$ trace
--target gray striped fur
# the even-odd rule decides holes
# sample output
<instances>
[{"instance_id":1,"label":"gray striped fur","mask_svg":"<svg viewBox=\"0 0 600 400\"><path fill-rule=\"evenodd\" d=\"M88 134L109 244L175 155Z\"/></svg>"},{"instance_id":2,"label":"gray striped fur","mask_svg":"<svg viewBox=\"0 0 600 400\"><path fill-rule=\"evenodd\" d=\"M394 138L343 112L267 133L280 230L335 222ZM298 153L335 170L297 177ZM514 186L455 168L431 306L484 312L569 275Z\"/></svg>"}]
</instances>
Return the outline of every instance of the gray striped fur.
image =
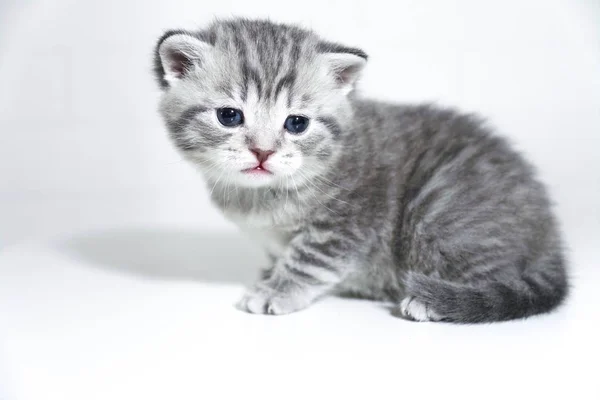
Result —
<instances>
[{"instance_id":1,"label":"gray striped fur","mask_svg":"<svg viewBox=\"0 0 600 400\"><path fill-rule=\"evenodd\" d=\"M156 76L163 90L160 110L176 147L204 173L214 204L266 249L272 264L238 304L241 309L255 313L283 314L303 309L325 294L338 293L396 303L394 314L413 320L440 320L459 323L498 321L525 317L554 310L566 297L568 286L560 234L545 190L529 164L478 117L430 105L395 105L357 98L351 90L367 57L363 51L324 41L311 31L267 21L236 19L217 22L198 32L171 31L158 41L155 63ZM254 178L240 171L257 165L249 147L276 151L265 164L274 175ZM233 129L219 125L214 110L220 107L234 107L244 111L245 123ZM304 115L311 119L307 132L292 136L282 128L287 115Z\"/></svg>"}]
</instances>

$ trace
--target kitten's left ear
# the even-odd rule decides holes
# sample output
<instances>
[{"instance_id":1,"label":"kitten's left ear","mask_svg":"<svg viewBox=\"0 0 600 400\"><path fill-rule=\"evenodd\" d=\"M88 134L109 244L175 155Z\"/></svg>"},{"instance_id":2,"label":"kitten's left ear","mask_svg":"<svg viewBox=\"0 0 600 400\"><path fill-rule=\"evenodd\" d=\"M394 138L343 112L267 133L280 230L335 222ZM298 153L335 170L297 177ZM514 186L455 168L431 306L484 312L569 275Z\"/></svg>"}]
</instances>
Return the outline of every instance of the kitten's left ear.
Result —
<instances>
[{"instance_id":1,"label":"kitten's left ear","mask_svg":"<svg viewBox=\"0 0 600 400\"><path fill-rule=\"evenodd\" d=\"M368 57L366 53L359 49L347 47L331 43L323 42L319 44L319 50L342 91L346 94L350 93L354 88L355 84L359 77L367 61Z\"/></svg>"}]
</instances>

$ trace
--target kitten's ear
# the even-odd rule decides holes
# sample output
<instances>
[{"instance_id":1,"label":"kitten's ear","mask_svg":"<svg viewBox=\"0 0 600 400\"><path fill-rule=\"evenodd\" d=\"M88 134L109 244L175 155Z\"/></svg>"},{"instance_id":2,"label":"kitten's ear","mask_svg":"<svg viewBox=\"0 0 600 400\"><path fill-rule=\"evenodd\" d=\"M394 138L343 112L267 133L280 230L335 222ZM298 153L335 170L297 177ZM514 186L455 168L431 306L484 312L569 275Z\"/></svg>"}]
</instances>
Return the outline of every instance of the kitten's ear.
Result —
<instances>
[{"instance_id":1,"label":"kitten's ear","mask_svg":"<svg viewBox=\"0 0 600 400\"><path fill-rule=\"evenodd\" d=\"M325 42L319 44L319 50L343 92L347 94L353 90L356 82L360 76L362 70L366 64L368 57L366 53L359 49L346 47L341 45Z\"/></svg>"},{"instance_id":2,"label":"kitten's ear","mask_svg":"<svg viewBox=\"0 0 600 400\"><path fill-rule=\"evenodd\" d=\"M155 73L160 85L164 88L167 88L182 78L200 64L212 47L211 45L203 41L193 34L185 31L169 31L160 38L155 49Z\"/></svg>"}]
</instances>

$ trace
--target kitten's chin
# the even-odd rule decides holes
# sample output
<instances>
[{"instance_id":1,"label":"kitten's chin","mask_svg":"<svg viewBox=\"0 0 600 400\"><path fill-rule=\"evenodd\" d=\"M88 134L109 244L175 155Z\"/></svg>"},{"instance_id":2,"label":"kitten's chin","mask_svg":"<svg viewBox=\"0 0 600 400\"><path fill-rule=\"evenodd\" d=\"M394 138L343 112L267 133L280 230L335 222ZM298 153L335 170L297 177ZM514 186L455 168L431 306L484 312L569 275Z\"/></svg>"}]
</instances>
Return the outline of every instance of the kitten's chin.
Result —
<instances>
[{"instance_id":1,"label":"kitten's chin","mask_svg":"<svg viewBox=\"0 0 600 400\"><path fill-rule=\"evenodd\" d=\"M230 177L231 182L236 185L242 187L254 188L265 187L269 186L276 185L278 181L277 176L269 171L263 170L252 169L252 170L241 171L235 174Z\"/></svg>"}]
</instances>

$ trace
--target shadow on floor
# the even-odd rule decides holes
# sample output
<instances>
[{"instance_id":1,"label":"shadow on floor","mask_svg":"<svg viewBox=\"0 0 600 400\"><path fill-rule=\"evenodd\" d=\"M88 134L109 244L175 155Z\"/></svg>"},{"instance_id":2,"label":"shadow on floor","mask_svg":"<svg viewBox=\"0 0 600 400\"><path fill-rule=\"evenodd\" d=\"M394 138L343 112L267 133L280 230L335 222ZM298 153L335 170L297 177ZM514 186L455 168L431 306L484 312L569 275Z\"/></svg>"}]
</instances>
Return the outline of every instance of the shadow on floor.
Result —
<instances>
[{"instance_id":1,"label":"shadow on floor","mask_svg":"<svg viewBox=\"0 0 600 400\"><path fill-rule=\"evenodd\" d=\"M158 279L195 280L216 282L249 284L257 277L258 269L265 261L261 249L247 239L235 234L216 233L188 230L147 228L145 229L126 229L92 232L73 237L61 243L60 247L62 251L87 263L116 272Z\"/></svg>"}]
</instances>

